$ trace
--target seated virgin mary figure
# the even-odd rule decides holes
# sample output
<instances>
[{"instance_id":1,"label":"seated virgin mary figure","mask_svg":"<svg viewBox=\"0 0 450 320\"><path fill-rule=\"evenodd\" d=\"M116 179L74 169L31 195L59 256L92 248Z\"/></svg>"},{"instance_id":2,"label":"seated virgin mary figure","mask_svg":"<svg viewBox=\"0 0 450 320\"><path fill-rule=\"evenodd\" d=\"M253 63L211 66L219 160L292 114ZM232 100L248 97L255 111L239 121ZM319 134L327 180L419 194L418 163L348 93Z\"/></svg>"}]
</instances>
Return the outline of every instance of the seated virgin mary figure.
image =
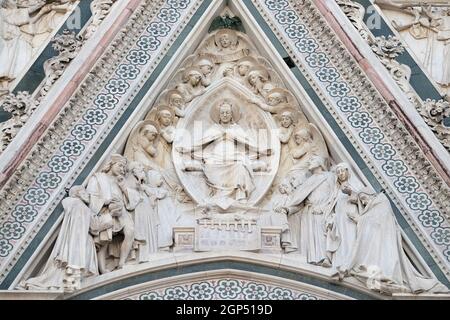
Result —
<instances>
[{"instance_id":1,"label":"seated virgin mary figure","mask_svg":"<svg viewBox=\"0 0 450 320\"><path fill-rule=\"evenodd\" d=\"M205 178L205 182L211 190L212 196L209 200L210 204L225 210L237 202L245 204L255 188L253 171L267 171L267 164L258 158L262 155L271 155L271 148L260 148L252 138L237 122L239 118L239 108L230 101L226 99L221 101L211 109L211 116L215 123L203 134L201 139L190 146L176 148L180 153L191 153L192 163L185 164L184 171L203 171Z\"/></svg>"}]
</instances>

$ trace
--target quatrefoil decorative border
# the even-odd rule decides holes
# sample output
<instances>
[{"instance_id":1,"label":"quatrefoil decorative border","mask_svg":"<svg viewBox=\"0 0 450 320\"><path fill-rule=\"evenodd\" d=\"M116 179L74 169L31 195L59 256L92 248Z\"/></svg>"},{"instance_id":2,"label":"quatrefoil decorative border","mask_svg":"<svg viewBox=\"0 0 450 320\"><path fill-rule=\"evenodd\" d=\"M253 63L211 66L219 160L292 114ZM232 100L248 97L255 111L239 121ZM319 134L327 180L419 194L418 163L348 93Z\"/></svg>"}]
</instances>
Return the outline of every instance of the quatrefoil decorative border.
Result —
<instances>
[{"instance_id":1,"label":"quatrefoil decorative border","mask_svg":"<svg viewBox=\"0 0 450 320\"><path fill-rule=\"evenodd\" d=\"M11 213L0 218L0 282L4 279L33 237L66 194L60 185L70 186L125 110L127 105L137 93L140 87L151 74L158 63L203 1L187 0L167 0L141 4L127 25L90 75L55 122L53 128L36 148L41 148L38 153L45 161L45 166L41 166L31 159L27 160L28 169L33 168L34 176L28 173L29 184L11 184L2 190L2 194L16 188L15 197L2 196L1 199L9 199L2 206L2 211ZM420 238L433 255L440 267L448 273L450 258L450 228L442 207L437 204L437 199L418 173L414 171L388 133L390 129L379 125L380 121L368 107L370 101L383 104L375 90L367 87L367 80L361 82L357 76L350 78L336 61L337 56L330 56L331 51L323 47L325 43L342 47L337 37L324 32L328 26L311 1L305 1L307 10L300 12L296 10L297 2L267 0L263 2L252 0L255 6L290 53L301 70L308 75L312 86L323 93L322 98L332 114L346 130L365 160L373 164L371 169L387 190L398 207L407 209L401 211ZM54 147L42 148L55 137L61 139L53 142ZM372 96L361 98L361 90L368 90ZM25 182L25 172L19 170L17 174ZM358 81L359 91L354 81ZM360 71L358 76L365 77Z\"/></svg>"},{"instance_id":2,"label":"quatrefoil decorative border","mask_svg":"<svg viewBox=\"0 0 450 320\"><path fill-rule=\"evenodd\" d=\"M312 1L267 0L259 1L251 0L276 35L281 35L280 40L303 73L307 75L310 84L314 83L324 96L323 102L329 101L328 109L338 122L345 127L355 146L359 146L365 160L372 164L377 177L399 208L403 208L407 210L400 210L410 225L415 226L415 230L426 247L431 249L430 244L436 249L440 266L445 268L448 276L450 257L450 226L445 205L439 203L439 192L427 185L427 171L420 172L410 164L403 150L390 128L385 126L369 105L377 104L380 111L391 109L366 79L361 80L363 74L356 62L346 51L331 29L315 7ZM420 161L427 170L433 170L424 156ZM402 133L402 138L407 139L415 145L414 139L408 134ZM448 195L448 188L443 181L440 181L441 190L446 190ZM361 99L363 91L366 91L366 99ZM351 67L352 72L348 72L345 68ZM367 91L370 96L367 100ZM335 47L335 51L329 49Z\"/></svg>"}]
</instances>

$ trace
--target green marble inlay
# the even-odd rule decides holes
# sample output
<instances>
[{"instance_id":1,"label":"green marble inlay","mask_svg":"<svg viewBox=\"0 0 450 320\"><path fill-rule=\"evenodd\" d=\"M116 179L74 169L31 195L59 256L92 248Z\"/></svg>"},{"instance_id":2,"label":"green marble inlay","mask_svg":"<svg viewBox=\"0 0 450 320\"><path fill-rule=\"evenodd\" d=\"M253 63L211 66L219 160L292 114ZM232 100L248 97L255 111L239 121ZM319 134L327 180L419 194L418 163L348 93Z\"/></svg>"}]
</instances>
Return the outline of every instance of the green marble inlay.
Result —
<instances>
[{"instance_id":1,"label":"green marble inlay","mask_svg":"<svg viewBox=\"0 0 450 320\"><path fill-rule=\"evenodd\" d=\"M252 272L261 274L265 274L304 283L345 295L352 298L363 300L373 300L373 296L348 288L346 288L341 285L308 276L291 271L282 270L275 268L242 262L228 261L218 261L216 262L203 262L192 265L183 266L176 268L171 268L159 271L142 274L104 285L100 287L83 293L73 295L66 297L70 300L86 300L95 298L105 294L109 293L135 285L155 280L181 275L205 271L227 269Z\"/></svg>"},{"instance_id":2,"label":"green marble inlay","mask_svg":"<svg viewBox=\"0 0 450 320\"><path fill-rule=\"evenodd\" d=\"M398 61L409 66L413 72L411 76L410 83L422 100L431 99L440 100L442 97L428 77L427 77L413 57L406 51L396 59ZM369 26L372 24L367 21L374 21L374 18L381 23L379 27L369 29L374 36L385 36L394 35L394 33L384 19L377 13L370 0L354 0L364 6L366 12L365 13L364 22Z\"/></svg>"},{"instance_id":3,"label":"green marble inlay","mask_svg":"<svg viewBox=\"0 0 450 320\"><path fill-rule=\"evenodd\" d=\"M371 299L367 295L352 291L335 284L293 273L249 264L242 264L237 267L235 262L217 262L194 267L186 267L160 271L125 280L102 287L101 291L90 291L74 297L74 299L88 299L135 284L153 280L191 272L190 270L203 270L207 267L213 269L233 268L276 275L282 277L315 285L335 291L342 289L342 293L360 299ZM169 50L168 54L164 57L120 119L75 181L74 185L82 184L100 158L104 154L111 143L145 95L152 86L154 81L167 65L170 59L183 42L193 27L199 20L212 0L205 0ZM309 84L299 69L296 67L291 69L299 82L305 89L322 114L329 122L333 130L376 190L382 189L379 183L345 135ZM0 285L0 289L7 289L11 284L38 247L63 211L61 204L59 204L16 263L5 279ZM287 52L253 5L250 0L244 0L244 2L275 47L282 58L288 57ZM413 232L410 232L409 237L440 281L450 286L450 283L440 269L436 267L434 261ZM397 208L393 206L398 221L405 228L410 228Z\"/></svg>"},{"instance_id":4,"label":"green marble inlay","mask_svg":"<svg viewBox=\"0 0 450 320\"><path fill-rule=\"evenodd\" d=\"M92 158L85 167L72 185L81 185L89 175L98 161L106 151L120 130L146 94L152 86L155 80L168 64L172 55L166 55L157 66L150 77L145 83L118 121L114 127L97 150ZM12 269L0 285L0 290L9 288L9 287L40 244L53 226L61 214L63 214L63 209L60 202L42 227L30 243L27 248L17 261ZM180 46L190 32L193 26L199 21L201 16L206 10L212 0L204 0L198 9L196 14L192 17L190 21L180 34L169 50L173 54Z\"/></svg>"},{"instance_id":5,"label":"green marble inlay","mask_svg":"<svg viewBox=\"0 0 450 320\"><path fill-rule=\"evenodd\" d=\"M348 139L320 99L309 84L306 86L307 81L298 68L298 67L290 69L304 88L318 109L327 121L333 130L337 135L340 141L369 181L373 188L379 193L383 188L371 171L367 166L353 145ZM414 232L408 232L408 237L414 245L420 254L438 279L448 287L450 288L450 282L440 268L432 268L435 264L434 260L418 238ZM251 0L242 0L272 43L277 49L283 58L286 51L282 45L253 4ZM399 210L390 199L395 216L400 226L404 229L411 228ZM360 2L367 2L365 1L357 1Z\"/></svg>"},{"instance_id":6,"label":"green marble inlay","mask_svg":"<svg viewBox=\"0 0 450 320\"><path fill-rule=\"evenodd\" d=\"M16 93L22 91L34 92L44 78L45 76L43 68L44 62L58 54L52 47L51 41L49 42L45 48L12 92ZM74 12L80 12L80 25L73 24L75 25L69 30L78 33L84 27L91 17L90 2L81 0ZM6 112L0 107L0 123L10 119L10 114ZM63 30L68 29L68 21L72 21L70 17L69 17L64 25L58 30L57 34L62 34Z\"/></svg>"}]
</instances>

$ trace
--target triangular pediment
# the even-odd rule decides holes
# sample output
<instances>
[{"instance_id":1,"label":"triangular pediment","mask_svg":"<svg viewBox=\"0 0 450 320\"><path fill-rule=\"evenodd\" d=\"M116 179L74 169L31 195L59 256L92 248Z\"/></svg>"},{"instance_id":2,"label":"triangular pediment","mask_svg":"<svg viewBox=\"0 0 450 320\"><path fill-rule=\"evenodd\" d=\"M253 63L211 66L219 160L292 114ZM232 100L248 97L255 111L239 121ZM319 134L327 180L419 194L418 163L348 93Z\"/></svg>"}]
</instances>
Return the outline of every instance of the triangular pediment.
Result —
<instances>
[{"instance_id":1,"label":"triangular pediment","mask_svg":"<svg viewBox=\"0 0 450 320\"><path fill-rule=\"evenodd\" d=\"M379 298L386 294L425 291L442 293L446 291L436 278L402 214L408 215L415 210L410 203L426 194L420 191L418 179L399 157L404 155L385 128L378 126L384 116L365 108L374 102L387 104L375 89L367 87L364 95L343 68L348 70L355 61L350 58L347 66L339 66L333 48L338 45L317 35L309 16L300 14L298 6L282 0L278 5L246 4L236 1L213 1L209 4L186 1L176 1L157 8L155 19L145 15L148 9L144 4L130 19L139 21L140 25L128 42L112 44L111 65L98 64L90 82L83 83L69 102L72 106L61 121L67 129L34 185L36 203L31 205L32 194L27 190L12 211L30 210L46 222L47 236L31 254L34 258L8 283L15 288L74 291L74 296L97 290L108 282L161 271L174 263L200 265L205 261L227 261L232 265L244 260L248 252L250 264L261 265L276 258L283 272L293 268L295 274L336 281L351 291ZM387 176L396 169L403 170L404 180L397 173L392 185L417 186L412 194L392 189ZM420 213L424 217L428 211L443 214L431 201ZM402 272L384 275L390 264L401 264ZM363 256L376 249L396 252L392 255ZM69 123L69 117L79 112L81 122ZM148 288L159 292L168 288L151 283ZM70 265L67 259L74 259L85 266ZM44 211L54 218L46 220L39 214ZM81 242L84 246L76 255L72 253ZM382 282L383 276L392 277L393 283ZM267 28L284 32L275 36ZM269 288L272 279L260 281ZM318 14L312 6L305 6L313 14ZM52 177L58 185L48 186ZM370 86L366 78L360 86Z\"/></svg>"}]
</instances>

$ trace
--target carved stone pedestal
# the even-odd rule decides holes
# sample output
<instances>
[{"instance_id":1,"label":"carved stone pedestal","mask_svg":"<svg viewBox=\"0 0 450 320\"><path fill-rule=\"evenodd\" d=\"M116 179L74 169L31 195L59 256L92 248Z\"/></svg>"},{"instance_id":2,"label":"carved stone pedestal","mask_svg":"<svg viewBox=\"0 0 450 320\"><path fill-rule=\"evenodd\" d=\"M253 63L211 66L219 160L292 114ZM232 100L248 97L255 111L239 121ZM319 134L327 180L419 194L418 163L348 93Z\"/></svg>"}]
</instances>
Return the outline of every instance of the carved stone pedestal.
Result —
<instances>
[{"instance_id":1,"label":"carved stone pedestal","mask_svg":"<svg viewBox=\"0 0 450 320\"><path fill-rule=\"evenodd\" d=\"M222 224L213 222L210 224L200 224L194 227L174 227L173 229L175 242L174 247L174 252L193 251L201 252L206 251L231 250L238 250L265 253L277 253L281 252L281 228L273 227L261 227L251 222L239 222L235 224Z\"/></svg>"}]
</instances>

